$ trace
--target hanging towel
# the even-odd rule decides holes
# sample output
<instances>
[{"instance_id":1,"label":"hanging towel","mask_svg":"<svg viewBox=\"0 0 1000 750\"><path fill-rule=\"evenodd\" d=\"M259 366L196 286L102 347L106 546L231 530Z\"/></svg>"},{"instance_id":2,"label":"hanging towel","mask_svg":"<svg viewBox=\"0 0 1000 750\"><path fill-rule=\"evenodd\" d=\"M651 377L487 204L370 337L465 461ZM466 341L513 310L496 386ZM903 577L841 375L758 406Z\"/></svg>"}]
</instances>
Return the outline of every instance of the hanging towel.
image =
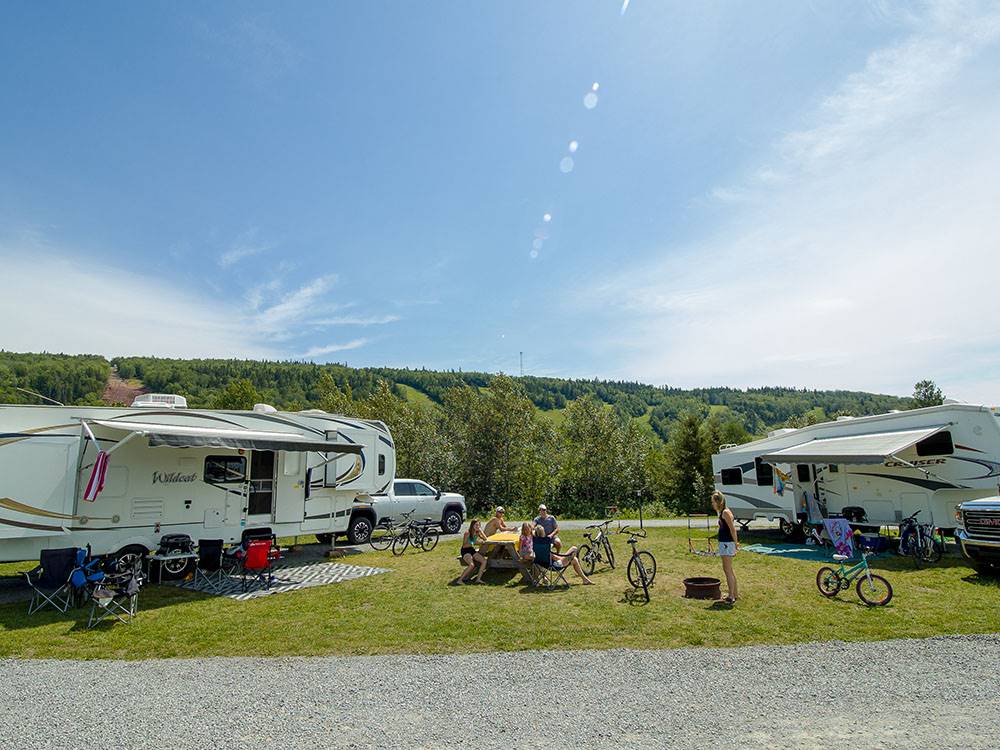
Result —
<instances>
[{"instance_id":1,"label":"hanging towel","mask_svg":"<svg viewBox=\"0 0 1000 750\"><path fill-rule=\"evenodd\" d=\"M776 480L773 489L775 495L782 495L784 490L785 484L790 478L789 474L784 474L776 465L774 468L774 472L776 476Z\"/></svg>"},{"instance_id":2,"label":"hanging towel","mask_svg":"<svg viewBox=\"0 0 1000 750\"><path fill-rule=\"evenodd\" d=\"M108 465L109 457L108 452L100 451L97 456L83 498L86 501L91 502L95 501L104 487Z\"/></svg>"}]
</instances>

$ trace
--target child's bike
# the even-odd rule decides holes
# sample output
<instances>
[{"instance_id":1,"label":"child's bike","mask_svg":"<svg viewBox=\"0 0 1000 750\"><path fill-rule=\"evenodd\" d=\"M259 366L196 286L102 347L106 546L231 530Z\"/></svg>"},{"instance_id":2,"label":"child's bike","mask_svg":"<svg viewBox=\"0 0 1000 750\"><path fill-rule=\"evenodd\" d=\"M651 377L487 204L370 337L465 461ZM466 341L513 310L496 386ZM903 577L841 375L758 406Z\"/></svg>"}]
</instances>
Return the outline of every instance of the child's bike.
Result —
<instances>
[{"instance_id":1,"label":"child's bike","mask_svg":"<svg viewBox=\"0 0 1000 750\"><path fill-rule=\"evenodd\" d=\"M590 544L582 544L579 551L579 558L584 571L588 576L593 573L598 562L607 562L611 568L615 568L615 561L613 549L610 541L608 528L612 520L607 520L600 523L587 526L588 529L598 529L594 534L588 533L584 534Z\"/></svg>"},{"instance_id":2,"label":"child's bike","mask_svg":"<svg viewBox=\"0 0 1000 750\"><path fill-rule=\"evenodd\" d=\"M847 569L844 563L851 558L845 555L836 554L832 557L841 564L836 570L827 566L820 568L816 577L816 583L820 593L829 598L835 597L841 590L847 590L856 579L856 593L867 606L884 606L892 599L893 591L891 584L882 576L872 573L868 565L867 559L871 553L871 549L861 549L861 561Z\"/></svg>"}]
</instances>

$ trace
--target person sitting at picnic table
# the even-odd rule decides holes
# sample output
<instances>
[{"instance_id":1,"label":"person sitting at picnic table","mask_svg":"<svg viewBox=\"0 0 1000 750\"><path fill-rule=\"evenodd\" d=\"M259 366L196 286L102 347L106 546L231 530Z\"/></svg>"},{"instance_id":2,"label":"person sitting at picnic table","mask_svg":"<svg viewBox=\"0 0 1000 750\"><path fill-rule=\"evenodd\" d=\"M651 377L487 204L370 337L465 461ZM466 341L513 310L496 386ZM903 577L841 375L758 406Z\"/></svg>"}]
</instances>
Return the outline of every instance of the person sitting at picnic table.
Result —
<instances>
[{"instance_id":1,"label":"person sitting at picnic table","mask_svg":"<svg viewBox=\"0 0 1000 750\"><path fill-rule=\"evenodd\" d=\"M487 559L477 550L476 545L482 542L485 538L478 519L471 519L468 528L463 535L460 555L462 560L467 566L458 579L459 585L467 583L466 578L474 569L478 563L479 571L474 583L480 584L487 565Z\"/></svg>"},{"instance_id":2,"label":"person sitting at picnic table","mask_svg":"<svg viewBox=\"0 0 1000 750\"><path fill-rule=\"evenodd\" d=\"M487 538L498 532L505 531L516 531L516 526L508 526L504 520L505 510L503 506L497 506L495 510L495 515L488 520L485 526L484 534Z\"/></svg>"},{"instance_id":3,"label":"person sitting at picnic table","mask_svg":"<svg viewBox=\"0 0 1000 750\"><path fill-rule=\"evenodd\" d=\"M594 582L585 574L575 553L579 548L573 545L565 554L549 553L553 563L563 568L570 564L573 569L582 580L584 585L593 585ZM534 531L534 536L539 537L546 537L544 529L541 525L536 525ZM554 541L552 547L556 547Z\"/></svg>"},{"instance_id":4,"label":"person sitting at picnic table","mask_svg":"<svg viewBox=\"0 0 1000 750\"><path fill-rule=\"evenodd\" d=\"M552 541L552 547L557 552L561 550L561 541L558 536L559 528L557 520L555 517L548 513L547 507L543 504L538 506L539 515L535 517L534 522L535 528L541 527L544 531L544 536L548 536Z\"/></svg>"},{"instance_id":5,"label":"person sitting at picnic table","mask_svg":"<svg viewBox=\"0 0 1000 750\"><path fill-rule=\"evenodd\" d=\"M518 558L522 564L530 566L534 559L533 540L533 531L532 524L528 522L523 522L521 528L521 530L517 545Z\"/></svg>"}]
</instances>

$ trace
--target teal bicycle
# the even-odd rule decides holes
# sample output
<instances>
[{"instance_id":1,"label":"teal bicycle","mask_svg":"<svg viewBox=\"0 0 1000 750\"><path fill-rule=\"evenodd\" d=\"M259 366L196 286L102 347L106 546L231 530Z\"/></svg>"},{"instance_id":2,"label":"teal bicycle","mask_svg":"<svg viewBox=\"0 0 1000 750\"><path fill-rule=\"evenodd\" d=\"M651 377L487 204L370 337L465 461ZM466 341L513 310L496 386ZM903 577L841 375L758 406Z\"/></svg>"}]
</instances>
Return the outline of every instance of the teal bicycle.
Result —
<instances>
[{"instance_id":1,"label":"teal bicycle","mask_svg":"<svg viewBox=\"0 0 1000 750\"><path fill-rule=\"evenodd\" d=\"M820 593L829 598L835 597L840 591L849 589L856 579L856 593L867 606L885 606L892 599L893 591L891 584L883 577L871 572L867 559L872 552L868 548L860 550L861 560L848 569L844 563L850 559L847 555L833 554L834 560L840 563L837 569L827 566L820 568L816 577L816 583Z\"/></svg>"}]
</instances>

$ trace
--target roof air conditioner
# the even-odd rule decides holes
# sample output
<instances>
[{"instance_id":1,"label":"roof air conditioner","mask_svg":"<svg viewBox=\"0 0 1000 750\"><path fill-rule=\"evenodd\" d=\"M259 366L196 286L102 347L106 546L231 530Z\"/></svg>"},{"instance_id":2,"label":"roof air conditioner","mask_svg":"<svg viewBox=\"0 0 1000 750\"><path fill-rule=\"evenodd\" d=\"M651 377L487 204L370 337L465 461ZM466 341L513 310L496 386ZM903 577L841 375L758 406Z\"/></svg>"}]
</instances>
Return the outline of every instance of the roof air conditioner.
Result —
<instances>
[{"instance_id":1,"label":"roof air conditioner","mask_svg":"<svg viewBox=\"0 0 1000 750\"><path fill-rule=\"evenodd\" d=\"M136 396L132 403L132 407L137 408L187 408L187 402L185 397L174 394L165 394L147 393Z\"/></svg>"}]
</instances>

